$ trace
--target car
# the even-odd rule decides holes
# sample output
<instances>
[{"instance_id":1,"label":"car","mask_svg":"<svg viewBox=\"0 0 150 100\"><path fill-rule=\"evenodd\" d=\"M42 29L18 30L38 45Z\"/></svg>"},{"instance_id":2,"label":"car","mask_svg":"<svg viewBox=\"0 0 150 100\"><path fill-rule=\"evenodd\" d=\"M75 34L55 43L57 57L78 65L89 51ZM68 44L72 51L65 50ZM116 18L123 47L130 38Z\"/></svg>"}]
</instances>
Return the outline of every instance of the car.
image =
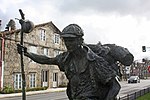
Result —
<instances>
[{"instance_id":1,"label":"car","mask_svg":"<svg viewBox=\"0 0 150 100\"><path fill-rule=\"evenodd\" d=\"M140 78L137 76L130 76L129 80L128 78L128 83L140 83Z\"/></svg>"}]
</instances>

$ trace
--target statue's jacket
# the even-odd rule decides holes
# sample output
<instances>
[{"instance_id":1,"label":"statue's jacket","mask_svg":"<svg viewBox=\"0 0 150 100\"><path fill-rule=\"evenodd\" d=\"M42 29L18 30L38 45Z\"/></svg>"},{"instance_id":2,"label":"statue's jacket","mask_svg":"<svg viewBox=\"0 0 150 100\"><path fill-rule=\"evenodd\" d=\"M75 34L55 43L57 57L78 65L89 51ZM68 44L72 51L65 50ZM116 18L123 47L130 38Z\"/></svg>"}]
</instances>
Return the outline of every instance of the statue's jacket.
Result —
<instances>
[{"instance_id":1,"label":"statue's jacket","mask_svg":"<svg viewBox=\"0 0 150 100\"><path fill-rule=\"evenodd\" d=\"M111 66L109 66L108 62L102 57L94 53L88 46L84 45L82 49L80 51L78 55L76 54L70 54L69 52L65 52L57 56L56 57L60 70L65 72L66 76L67 77L69 81L68 85L67 94L68 95L72 98L81 99L85 99L85 97L92 96L101 96L102 98L104 92L102 92L103 90L107 92L105 85L113 78L115 78L116 74L114 70L112 70ZM83 51L87 50L86 51L86 52Z\"/></svg>"}]
</instances>

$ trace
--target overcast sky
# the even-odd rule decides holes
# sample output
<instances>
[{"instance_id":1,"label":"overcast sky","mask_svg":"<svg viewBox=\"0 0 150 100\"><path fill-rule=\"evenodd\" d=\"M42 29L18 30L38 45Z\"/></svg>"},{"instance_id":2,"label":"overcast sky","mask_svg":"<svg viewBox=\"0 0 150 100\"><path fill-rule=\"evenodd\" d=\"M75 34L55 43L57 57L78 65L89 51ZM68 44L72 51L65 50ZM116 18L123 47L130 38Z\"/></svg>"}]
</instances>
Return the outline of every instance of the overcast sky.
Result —
<instances>
[{"instance_id":1,"label":"overcast sky","mask_svg":"<svg viewBox=\"0 0 150 100\"><path fill-rule=\"evenodd\" d=\"M144 57L149 57L150 59L150 50L149 50L145 53L142 52L142 45L146 45L148 50L150 46L150 0L1 0L0 3L0 18L2 21L2 29L4 28L10 19L14 19L17 23L19 22L14 18L20 18L19 11L17 10L22 9L25 15L25 18L30 20L34 22L34 24L39 24L51 21L61 30L66 26L71 23L75 23L82 27L85 33L84 38L86 43L97 43L100 41L102 44L109 43L115 44L121 46L128 48L130 52L134 55L135 59L136 60L141 59ZM20 29L19 24L18 26Z\"/></svg>"}]
</instances>

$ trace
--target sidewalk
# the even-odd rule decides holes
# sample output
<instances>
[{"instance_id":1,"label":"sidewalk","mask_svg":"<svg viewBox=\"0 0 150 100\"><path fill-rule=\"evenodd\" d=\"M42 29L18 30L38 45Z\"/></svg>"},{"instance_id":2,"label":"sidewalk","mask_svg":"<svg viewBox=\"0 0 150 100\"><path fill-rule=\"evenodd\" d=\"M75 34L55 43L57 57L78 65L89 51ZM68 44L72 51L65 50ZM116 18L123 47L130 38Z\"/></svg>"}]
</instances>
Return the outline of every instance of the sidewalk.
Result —
<instances>
[{"instance_id":1,"label":"sidewalk","mask_svg":"<svg viewBox=\"0 0 150 100\"><path fill-rule=\"evenodd\" d=\"M26 92L26 96L27 95L39 94L52 92L57 92L66 91L66 88L49 88L51 89L37 91L32 91ZM13 93L11 94L0 94L0 98L13 97L18 96L22 96L22 93Z\"/></svg>"}]
</instances>

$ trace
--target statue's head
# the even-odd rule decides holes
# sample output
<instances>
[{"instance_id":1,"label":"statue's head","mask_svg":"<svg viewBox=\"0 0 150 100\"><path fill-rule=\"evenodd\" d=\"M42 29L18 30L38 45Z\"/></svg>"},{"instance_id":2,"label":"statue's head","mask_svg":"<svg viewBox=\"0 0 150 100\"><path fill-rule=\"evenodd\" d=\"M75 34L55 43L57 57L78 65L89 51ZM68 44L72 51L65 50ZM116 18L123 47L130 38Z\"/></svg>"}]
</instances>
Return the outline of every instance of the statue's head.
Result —
<instances>
[{"instance_id":1,"label":"statue's head","mask_svg":"<svg viewBox=\"0 0 150 100\"><path fill-rule=\"evenodd\" d=\"M61 36L64 40L66 46L68 50L68 51L72 51L76 49L80 46L81 46L81 45L83 42L83 38L82 38L84 34L82 29L81 28L81 27L76 24L71 24L67 26L62 30Z\"/></svg>"},{"instance_id":2,"label":"statue's head","mask_svg":"<svg viewBox=\"0 0 150 100\"><path fill-rule=\"evenodd\" d=\"M83 31L80 26L79 26L76 24L71 24L67 26L63 29L63 30L61 34L61 37L65 38L66 36L66 38L69 37L67 38L72 37L82 37L84 35Z\"/></svg>"}]
</instances>

